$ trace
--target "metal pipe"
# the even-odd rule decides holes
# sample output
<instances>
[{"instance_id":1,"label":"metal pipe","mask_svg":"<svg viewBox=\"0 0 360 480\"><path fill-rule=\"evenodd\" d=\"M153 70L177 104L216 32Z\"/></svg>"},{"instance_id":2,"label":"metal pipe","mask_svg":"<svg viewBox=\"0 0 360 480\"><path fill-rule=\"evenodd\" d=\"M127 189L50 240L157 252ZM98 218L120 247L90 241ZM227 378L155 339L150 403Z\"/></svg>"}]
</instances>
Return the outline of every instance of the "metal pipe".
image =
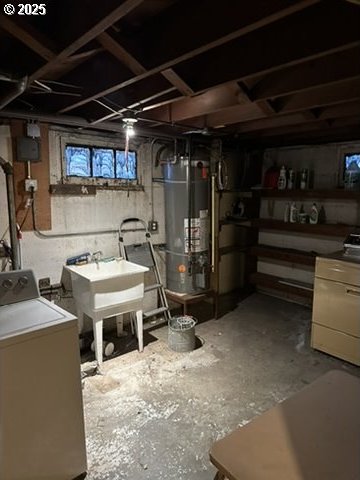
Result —
<instances>
[{"instance_id":1,"label":"metal pipe","mask_svg":"<svg viewBox=\"0 0 360 480\"><path fill-rule=\"evenodd\" d=\"M211 271L215 273L215 198L216 194L215 187L215 174L212 174L211 177Z\"/></svg>"},{"instance_id":2,"label":"metal pipe","mask_svg":"<svg viewBox=\"0 0 360 480\"><path fill-rule=\"evenodd\" d=\"M119 232L113 229L96 231L73 232L67 233L50 234L46 234L40 231L37 226L36 219L36 211L34 193L33 191L31 192L32 204L33 228L34 232L38 237L42 239L61 238L73 237L78 236L94 236L102 234L111 234Z\"/></svg>"},{"instance_id":3,"label":"metal pipe","mask_svg":"<svg viewBox=\"0 0 360 480\"><path fill-rule=\"evenodd\" d=\"M25 76L17 82L13 88L1 99L0 100L0 110L1 110L18 97L26 90L28 82L28 78L29 77Z\"/></svg>"},{"instance_id":4,"label":"metal pipe","mask_svg":"<svg viewBox=\"0 0 360 480\"><path fill-rule=\"evenodd\" d=\"M13 168L11 164L1 157L0 158L0 165L5 173L6 179L7 197L8 207L9 227L11 246L11 261L13 270L17 270L20 268L19 249L18 243L16 222L15 199L14 195L13 172Z\"/></svg>"},{"instance_id":5,"label":"metal pipe","mask_svg":"<svg viewBox=\"0 0 360 480\"><path fill-rule=\"evenodd\" d=\"M93 125L88 121L81 117L62 115L41 114L29 111L29 112L9 110L0 111L0 118L13 118L29 120L29 118L39 121L62 126L77 127L83 129L90 129L100 131L107 131L109 132L125 134L123 126L121 124L114 122L103 122L99 124ZM177 138L184 140L183 136L164 133L158 133L151 129L137 128L137 136L151 138L156 137L165 139L165 140Z\"/></svg>"}]
</instances>

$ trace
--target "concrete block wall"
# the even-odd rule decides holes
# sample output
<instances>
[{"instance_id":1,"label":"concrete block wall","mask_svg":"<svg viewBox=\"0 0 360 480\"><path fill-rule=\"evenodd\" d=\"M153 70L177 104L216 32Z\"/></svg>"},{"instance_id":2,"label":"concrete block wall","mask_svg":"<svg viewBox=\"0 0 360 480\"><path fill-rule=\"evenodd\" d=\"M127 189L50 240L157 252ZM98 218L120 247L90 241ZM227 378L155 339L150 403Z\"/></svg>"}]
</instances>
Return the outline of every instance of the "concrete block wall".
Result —
<instances>
[{"instance_id":1,"label":"concrete block wall","mask_svg":"<svg viewBox=\"0 0 360 480\"><path fill-rule=\"evenodd\" d=\"M336 188L341 183L343 154L348 151L360 150L360 141L357 142L336 143L324 145L291 147L265 150L264 155L264 171L275 162L279 167L284 164L287 168L291 167L296 171L307 168L314 173L314 189ZM342 249L343 238L313 236L299 233L262 231L259 235L259 243L287 248L292 248L320 253L328 253ZM354 225L360 225L360 202L346 200L324 199L306 200L296 200L297 207L304 206L304 210L309 213L313 202L319 207L324 206L327 223L343 223ZM289 278L310 283L314 282L314 269L308 267L282 262L269 262L258 260L258 271L281 277ZM284 216L285 206L290 199L262 198L261 203L260 217L282 220Z\"/></svg>"},{"instance_id":2,"label":"concrete block wall","mask_svg":"<svg viewBox=\"0 0 360 480\"><path fill-rule=\"evenodd\" d=\"M52 230L44 233L51 234L90 231L113 230L115 233L46 239L40 238L33 232L24 232L21 243L22 249L23 268L32 268L37 279L49 276L53 284L60 281L66 258L84 252L101 250L105 256L119 256L117 231L122 219L136 216L147 221L151 219L153 209L155 218L159 223L159 232L153 235L153 243L165 243L165 227L163 185L158 183L152 185L151 162L151 148L149 140L137 143L138 163L138 177L144 188L144 191L98 190L96 196L59 196L55 195L51 196ZM109 142L123 148L122 138L70 132L65 130L52 128L49 135L50 184L61 182L62 162L61 140L75 137L84 144L102 145ZM0 175L0 236L4 233L8 225L5 177L1 170ZM0 153L5 159L12 160L10 128L4 124L0 129ZM141 242L144 236L139 233L128 233L126 239L127 243ZM156 292L147 295L147 308L152 308L156 300ZM70 311L75 311L72 303L65 299L61 304ZM164 262L159 259L162 277L165 278ZM153 187L153 206L151 202L151 187ZM154 176L159 176L155 169Z\"/></svg>"}]
</instances>

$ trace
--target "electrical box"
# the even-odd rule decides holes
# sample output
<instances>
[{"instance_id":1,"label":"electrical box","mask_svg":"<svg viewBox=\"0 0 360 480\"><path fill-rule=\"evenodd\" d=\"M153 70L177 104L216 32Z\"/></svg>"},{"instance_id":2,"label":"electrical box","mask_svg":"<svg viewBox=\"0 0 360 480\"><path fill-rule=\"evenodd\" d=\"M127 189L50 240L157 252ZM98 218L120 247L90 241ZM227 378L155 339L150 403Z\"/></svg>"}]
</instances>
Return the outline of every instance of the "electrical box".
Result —
<instances>
[{"instance_id":1,"label":"electrical box","mask_svg":"<svg viewBox=\"0 0 360 480\"><path fill-rule=\"evenodd\" d=\"M36 179L25 179L25 191L29 192L33 191L37 191L38 187L38 183Z\"/></svg>"},{"instance_id":2,"label":"electrical box","mask_svg":"<svg viewBox=\"0 0 360 480\"><path fill-rule=\"evenodd\" d=\"M152 233L158 232L158 222L156 220L152 220L148 222L148 230Z\"/></svg>"},{"instance_id":3,"label":"electrical box","mask_svg":"<svg viewBox=\"0 0 360 480\"><path fill-rule=\"evenodd\" d=\"M40 143L38 139L34 138L22 137L18 137L16 142L17 148L17 153L16 160L19 162L41 162L40 153Z\"/></svg>"}]
</instances>

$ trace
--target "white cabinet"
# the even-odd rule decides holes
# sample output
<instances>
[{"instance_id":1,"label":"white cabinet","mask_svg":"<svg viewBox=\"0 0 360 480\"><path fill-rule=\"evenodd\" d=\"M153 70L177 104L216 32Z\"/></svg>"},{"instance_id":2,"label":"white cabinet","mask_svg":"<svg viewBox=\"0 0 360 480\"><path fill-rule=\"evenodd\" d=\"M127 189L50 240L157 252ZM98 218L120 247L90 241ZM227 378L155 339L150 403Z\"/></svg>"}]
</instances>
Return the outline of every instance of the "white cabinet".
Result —
<instances>
[{"instance_id":1,"label":"white cabinet","mask_svg":"<svg viewBox=\"0 0 360 480\"><path fill-rule=\"evenodd\" d=\"M340 254L331 258L317 258L316 263L315 277L311 343L312 347L348 361L360 366L360 263L341 260Z\"/></svg>"}]
</instances>

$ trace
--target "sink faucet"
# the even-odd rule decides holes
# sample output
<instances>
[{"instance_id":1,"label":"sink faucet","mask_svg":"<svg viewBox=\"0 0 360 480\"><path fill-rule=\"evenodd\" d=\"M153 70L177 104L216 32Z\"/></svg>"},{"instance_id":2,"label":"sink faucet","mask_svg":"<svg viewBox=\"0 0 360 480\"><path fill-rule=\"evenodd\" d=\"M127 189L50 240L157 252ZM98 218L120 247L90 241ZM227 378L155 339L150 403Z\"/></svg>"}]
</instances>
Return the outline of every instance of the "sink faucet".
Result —
<instances>
[{"instance_id":1,"label":"sink faucet","mask_svg":"<svg viewBox=\"0 0 360 480\"><path fill-rule=\"evenodd\" d=\"M96 263L98 264L101 259L101 258L103 254L104 253L100 250L95 252L91 255L91 261Z\"/></svg>"}]
</instances>

